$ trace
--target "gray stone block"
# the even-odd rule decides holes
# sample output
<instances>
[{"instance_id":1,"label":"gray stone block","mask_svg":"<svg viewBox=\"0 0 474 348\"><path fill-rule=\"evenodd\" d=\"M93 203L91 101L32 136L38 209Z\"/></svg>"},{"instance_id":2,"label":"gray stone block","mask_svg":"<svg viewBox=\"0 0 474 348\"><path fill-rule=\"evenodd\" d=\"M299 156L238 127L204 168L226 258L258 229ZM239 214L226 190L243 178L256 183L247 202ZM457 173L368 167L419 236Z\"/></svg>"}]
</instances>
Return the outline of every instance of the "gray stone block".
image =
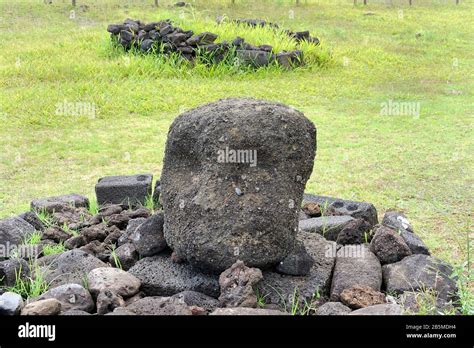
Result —
<instances>
[{"instance_id":1,"label":"gray stone block","mask_svg":"<svg viewBox=\"0 0 474 348\"><path fill-rule=\"evenodd\" d=\"M95 188L98 205L111 204L122 204L135 206L138 205L144 205L147 197L152 194L152 180L153 176L150 174L138 174L140 175L124 176L112 176L101 178L96 185Z\"/></svg>"},{"instance_id":2,"label":"gray stone block","mask_svg":"<svg viewBox=\"0 0 474 348\"><path fill-rule=\"evenodd\" d=\"M349 216L324 216L322 217L312 218L299 221L299 230L305 232L322 234L327 240L336 241L339 234L343 229L353 221L355 221L355 219Z\"/></svg>"}]
</instances>

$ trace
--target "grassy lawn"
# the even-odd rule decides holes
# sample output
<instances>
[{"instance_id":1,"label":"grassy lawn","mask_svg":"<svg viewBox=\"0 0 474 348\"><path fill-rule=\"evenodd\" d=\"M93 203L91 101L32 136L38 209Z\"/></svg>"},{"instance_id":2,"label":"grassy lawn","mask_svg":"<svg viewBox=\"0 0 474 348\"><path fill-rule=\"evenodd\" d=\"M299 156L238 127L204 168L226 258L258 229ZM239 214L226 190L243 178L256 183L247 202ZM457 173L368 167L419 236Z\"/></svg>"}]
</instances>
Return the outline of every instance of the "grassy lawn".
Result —
<instances>
[{"instance_id":1,"label":"grassy lawn","mask_svg":"<svg viewBox=\"0 0 474 348\"><path fill-rule=\"evenodd\" d=\"M380 1L354 7L351 1L309 0L296 7L293 1L238 1L233 8L228 1L195 0L193 10L170 8L171 1L160 1L162 7L155 9L152 1L78 0L78 5L87 4L88 9L77 7L74 18L70 18L70 1L54 0L50 6L39 0L0 0L0 218L27 210L32 198L74 192L94 197L94 185L101 176L145 172L160 176L167 132L172 120L181 112L204 103L231 96L249 96L283 102L303 111L318 127L318 152L312 177L307 186L307 192L373 202L381 217L386 209L398 209L406 213L435 256L460 264L468 258L468 236L473 226L474 27L472 19L474 4L466 1L458 6L448 1L414 0L415 6L408 7L405 1L393 1L393 7ZM324 64L288 71L273 68L263 69L254 74L196 70L161 63L156 58L122 54L112 48L106 28L109 23L120 22L129 17L147 21L172 18L185 28L215 31L214 17L224 14L231 18L265 18L293 31L308 29L323 42L321 54L331 53L331 59ZM95 104L95 117L57 114L57 104L65 102ZM382 110L387 103L407 103L419 107L419 113L398 115L392 110L387 116ZM265 34L251 36L249 32L243 34L252 43L285 44ZM238 32L220 33L228 39Z\"/></svg>"}]
</instances>

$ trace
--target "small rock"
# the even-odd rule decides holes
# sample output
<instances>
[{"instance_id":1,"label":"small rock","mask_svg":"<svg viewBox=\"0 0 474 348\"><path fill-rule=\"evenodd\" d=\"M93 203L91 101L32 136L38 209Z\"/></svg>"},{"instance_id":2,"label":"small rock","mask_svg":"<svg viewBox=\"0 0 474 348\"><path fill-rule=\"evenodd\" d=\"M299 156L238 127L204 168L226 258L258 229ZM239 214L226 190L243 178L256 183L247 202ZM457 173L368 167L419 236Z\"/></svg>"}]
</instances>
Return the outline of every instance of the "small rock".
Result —
<instances>
[{"instance_id":1,"label":"small rock","mask_svg":"<svg viewBox=\"0 0 474 348\"><path fill-rule=\"evenodd\" d=\"M149 209L141 207L137 209L127 210L129 211L124 211L123 214L127 216L130 220L140 218L148 218L152 215Z\"/></svg>"},{"instance_id":2,"label":"small rock","mask_svg":"<svg viewBox=\"0 0 474 348\"><path fill-rule=\"evenodd\" d=\"M315 314L316 315L344 315L349 314L352 310L348 307L339 302L327 302L322 305L316 309Z\"/></svg>"},{"instance_id":3,"label":"small rock","mask_svg":"<svg viewBox=\"0 0 474 348\"><path fill-rule=\"evenodd\" d=\"M277 54L276 55L276 59L279 65L280 65L286 68L291 68L303 65L304 60L303 59L303 52L298 50L294 51L288 52L281 52Z\"/></svg>"},{"instance_id":4,"label":"small rock","mask_svg":"<svg viewBox=\"0 0 474 348\"><path fill-rule=\"evenodd\" d=\"M380 291L382 282L382 271L380 262L374 254L364 245L346 245L338 250L336 260L331 288L331 293L330 297L331 301L338 301L343 290L356 285L367 286L377 291Z\"/></svg>"},{"instance_id":5,"label":"small rock","mask_svg":"<svg viewBox=\"0 0 474 348\"><path fill-rule=\"evenodd\" d=\"M258 285L259 294L264 297L267 303L289 305L296 294L298 296L300 303L311 302L316 294L323 296L328 296L331 283L331 278L336 256L336 244L330 241L326 241L321 235L303 232L299 232L297 236L297 240L302 241L308 253L313 258L314 263L308 275L306 276L293 276L281 274L270 270L263 271L263 279Z\"/></svg>"},{"instance_id":6,"label":"small rock","mask_svg":"<svg viewBox=\"0 0 474 348\"><path fill-rule=\"evenodd\" d=\"M296 241L294 250L286 257L276 266L276 270L281 273L290 275L299 276L304 276L309 274L314 262L313 258L308 254L302 242Z\"/></svg>"},{"instance_id":7,"label":"small rock","mask_svg":"<svg viewBox=\"0 0 474 348\"><path fill-rule=\"evenodd\" d=\"M362 219L356 219L349 222L341 231L338 235L337 239L337 243L343 245L357 244L361 244L366 243L370 241L370 231L371 227L369 223Z\"/></svg>"},{"instance_id":8,"label":"small rock","mask_svg":"<svg viewBox=\"0 0 474 348\"><path fill-rule=\"evenodd\" d=\"M145 25L144 24L143 30L147 32L154 30L158 28L159 29L162 22L161 21L159 22L152 22Z\"/></svg>"},{"instance_id":9,"label":"small rock","mask_svg":"<svg viewBox=\"0 0 474 348\"><path fill-rule=\"evenodd\" d=\"M143 52L147 52L153 49L155 42L153 40L149 39L146 39L142 41L140 45L140 50Z\"/></svg>"},{"instance_id":10,"label":"small rock","mask_svg":"<svg viewBox=\"0 0 474 348\"><path fill-rule=\"evenodd\" d=\"M134 313L138 315L193 315L193 312L189 306L188 306L180 300L175 298L165 297L146 297L133 303L125 308L126 310Z\"/></svg>"},{"instance_id":11,"label":"small rock","mask_svg":"<svg viewBox=\"0 0 474 348\"><path fill-rule=\"evenodd\" d=\"M188 38L187 34L175 32L166 36L166 40L176 46L177 46L181 43L186 41Z\"/></svg>"},{"instance_id":12,"label":"small rock","mask_svg":"<svg viewBox=\"0 0 474 348\"><path fill-rule=\"evenodd\" d=\"M337 200L330 204L323 215L344 216L350 216L354 218L361 218L365 220L369 223L371 227L377 224L378 222L377 212L373 204L365 202L360 202L344 200Z\"/></svg>"},{"instance_id":13,"label":"small rock","mask_svg":"<svg viewBox=\"0 0 474 348\"><path fill-rule=\"evenodd\" d=\"M394 211L390 211L385 213L382 223L385 226L394 230L398 232L404 240L410 249L412 254L422 254L431 255L427 247L420 237L415 234L413 229L409 221L404 214Z\"/></svg>"},{"instance_id":14,"label":"small rock","mask_svg":"<svg viewBox=\"0 0 474 348\"><path fill-rule=\"evenodd\" d=\"M396 231L405 231L413 233L413 229L409 221L404 214L394 211L390 211L386 212L383 218L382 225L383 225Z\"/></svg>"},{"instance_id":15,"label":"small rock","mask_svg":"<svg viewBox=\"0 0 474 348\"><path fill-rule=\"evenodd\" d=\"M386 303L384 294L369 287L365 286L360 286L356 285L345 289L341 292L340 297L342 303L353 309L357 309L366 307L378 304L382 304Z\"/></svg>"},{"instance_id":16,"label":"small rock","mask_svg":"<svg viewBox=\"0 0 474 348\"><path fill-rule=\"evenodd\" d=\"M131 31L127 30L122 30L119 35L121 44L122 43L129 44L133 40L134 36L134 35ZM109 202L112 203L114 202Z\"/></svg>"},{"instance_id":17,"label":"small rock","mask_svg":"<svg viewBox=\"0 0 474 348\"><path fill-rule=\"evenodd\" d=\"M321 209L319 204L314 202L307 202L303 204L302 211L308 216L313 218L314 217L320 217L321 215Z\"/></svg>"},{"instance_id":18,"label":"small rock","mask_svg":"<svg viewBox=\"0 0 474 348\"><path fill-rule=\"evenodd\" d=\"M411 255L411 251L407 244L406 244L404 240L396 231L384 226L380 226L376 231L374 236L371 242L370 247L371 251L374 252L379 259L382 264L387 264L397 262L401 260L405 257Z\"/></svg>"},{"instance_id":19,"label":"small rock","mask_svg":"<svg viewBox=\"0 0 474 348\"><path fill-rule=\"evenodd\" d=\"M115 226L112 226L107 229L107 233L108 233L107 237L105 238L103 243L108 246L115 245L119 242L118 241L123 234L124 233Z\"/></svg>"},{"instance_id":20,"label":"small rock","mask_svg":"<svg viewBox=\"0 0 474 348\"><path fill-rule=\"evenodd\" d=\"M120 246L115 250L115 254L123 270L127 271L138 261L139 255L135 247L132 243L128 243ZM111 254L109 261L112 265L116 266L114 257Z\"/></svg>"},{"instance_id":21,"label":"small rock","mask_svg":"<svg viewBox=\"0 0 474 348\"><path fill-rule=\"evenodd\" d=\"M326 240L336 241L337 237L344 227L348 225L354 218L347 216L324 216L317 218L312 218L299 221L299 230L304 232L313 233L317 233L323 236Z\"/></svg>"},{"instance_id":22,"label":"small rock","mask_svg":"<svg viewBox=\"0 0 474 348\"><path fill-rule=\"evenodd\" d=\"M5 249L9 246L16 246L20 244L34 233L35 230L34 227L24 220L18 217L13 217L0 220L0 246L4 246ZM0 260L5 256L1 255Z\"/></svg>"},{"instance_id":23,"label":"small rock","mask_svg":"<svg viewBox=\"0 0 474 348\"><path fill-rule=\"evenodd\" d=\"M52 264L56 259L60 257L63 253L59 253L57 254L53 254L45 256L43 256L38 259L37 260L37 265L41 267L48 266ZM54 242L50 242L53 244L54 244Z\"/></svg>"},{"instance_id":24,"label":"small rock","mask_svg":"<svg viewBox=\"0 0 474 348\"><path fill-rule=\"evenodd\" d=\"M78 249L82 251L83 251L95 257L104 262L106 262L108 259L110 252L111 251L106 250L104 244L96 240L95 240Z\"/></svg>"},{"instance_id":25,"label":"small rock","mask_svg":"<svg viewBox=\"0 0 474 348\"><path fill-rule=\"evenodd\" d=\"M90 313L80 310L74 309L70 309L72 310L65 311L60 314L62 316L76 316L91 315Z\"/></svg>"},{"instance_id":26,"label":"small rock","mask_svg":"<svg viewBox=\"0 0 474 348\"><path fill-rule=\"evenodd\" d=\"M45 276L45 280L52 288L60 285L72 283L83 285L88 273L95 268L106 267L106 264L95 257L81 250L76 249L62 253L55 257L45 266L41 267L41 271Z\"/></svg>"},{"instance_id":27,"label":"small rock","mask_svg":"<svg viewBox=\"0 0 474 348\"><path fill-rule=\"evenodd\" d=\"M78 207L64 206L61 211L52 213L52 217L55 224L61 226L67 225L71 228L78 228L83 227L87 220L91 219L92 217L88 210L83 207Z\"/></svg>"},{"instance_id":28,"label":"small rock","mask_svg":"<svg viewBox=\"0 0 474 348\"><path fill-rule=\"evenodd\" d=\"M218 280L217 276L202 273L194 269L187 263L178 264L173 262L169 256L164 253L156 256L143 258L136 263L129 271L132 274L138 278L142 282L141 290L149 296L171 296L177 293L188 290L196 291L217 298L220 293Z\"/></svg>"},{"instance_id":29,"label":"small rock","mask_svg":"<svg viewBox=\"0 0 474 348\"><path fill-rule=\"evenodd\" d=\"M166 248L167 244L164 238L163 229L164 218L163 217L163 213L157 213L153 215L140 225L130 237L131 240L140 256L144 257L151 256L157 254L161 251Z\"/></svg>"},{"instance_id":30,"label":"small rock","mask_svg":"<svg viewBox=\"0 0 474 348\"><path fill-rule=\"evenodd\" d=\"M238 316L242 315L259 316L273 316L288 315L288 313L282 312L277 310L267 309L252 308L240 307L235 308L218 308L209 315L221 315L219 316L225 315Z\"/></svg>"},{"instance_id":31,"label":"small rock","mask_svg":"<svg viewBox=\"0 0 474 348\"><path fill-rule=\"evenodd\" d=\"M236 56L243 65L251 65L255 67L260 67L268 65L270 62L271 54L265 51L257 50L236 50Z\"/></svg>"},{"instance_id":32,"label":"small rock","mask_svg":"<svg viewBox=\"0 0 474 348\"><path fill-rule=\"evenodd\" d=\"M455 300L457 296L457 292L456 279L451 277L453 270L451 266L443 261L424 254L417 254L406 257L401 261L383 266L383 279L387 292L391 292L399 294L407 291L430 290L434 290L437 294L439 298L446 300Z\"/></svg>"},{"instance_id":33,"label":"small rock","mask_svg":"<svg viewBox=\"0 0 474 348\"><path fill-rule=\"evenodd\" d=\"M97 268L90 271L87 277L90 292L96 296L103 290L108 289L123 297L131 297L139 291L141 285L140 280L133 275L117 268L107 267L100 268Z\"/></svg>"},{"instance_id":34,"label":"small rock","mask_svg":"<svg viewBox=\"0 0 474 348\"><path fill-rule=\"evenodd\" d=\"M101 291L97 297L97 312L100 316L110 312L113 312L115 308L120 307L125 307L125 302L121 296L117 294L113 291L109 289L105 289Z\"/></svg>"},{"instance_id":35,"label":"small rock","mask_svg":"<svg viewBox=\"0 0 474 348\"><path fill-rule=\"evenodd\" d=\"M42 239L48 239L53 241L57 243L61 243L66 241L73 236L60 228L56 226L53 226L48 228L43 232Z\"/></svg>"},{"instance_id":36,"label":"small rock","mask_svg":"<svg viewBox=\"0 0 474 348\"><path fill-rule=\"evenodd\" d=\"M205 45L212 44L217 39L218 35L208 32L205 32L198 34L191 37L191 38L187 39L186 43L190 46Z\"/></svg>"},{"instance_id":37,"label":"small rock","mask_svg":"<svg viewBox=\"0 0 474 348\"><path fill-rule=\"evenodd\" d=\"M211 312L219 306L219 301L214 298L202 293L194 291L184 291L171 296L182 301L189 306L197 306L203 308L208 311Z\"/></svg>"},{"instance_id":38,"label":"small rock","mask_svg":"<svg viewBox=\"0 0 474 348\"><path fill-rule=\"evenodd\" d=\"M167 35L173 32L174 29L173 28L171 25L166 25L162 27L161 26L159 33L162 38L163 38Z\"/></svg>"},{"instance_id":39,"label":"small rock","mask_svg":"<svg viewBox=\"0 0 474 348\"><path fill-rule=\"evenodd\" d=\"M422 240L422 239L415 234L407 231L401 231L400 234L409 248L412 254L421 254L430 255L429 249L428 248Z\"/></svg>"},{"instance_id":40,"label":"small rock","mask_svg":"<svg viewBox=\"0 0 474 348\"><path fill-rule=\"evenodd\" d=\"M46 299L33 302L27 304L22 310L21 315L30 315L28 316L34 315L47 316L58 315L61 310L61 302L53 298L49 299Z\"/></svg>"},{"instance_id":41,"label":"small rock","mask_svg":"<svg viewBox=\"0 0 474 348\"><path fill-rule=\"evenodd\" d=\"M50 289L39 297L37 300L51 299L55 299L61 302L61 307L63 311L73 310L80 310L90 312L94 309L94 303L92 298L89 292L82 286L78 284L66 284Z\"/></svg>"},{"instance_id":42,"label":"small rock","mask_svg":"<svg viewBox=\"0 0 474 348\"><path fill-rule=\"evenodd\" d=\"M74 236L65 241L64 244L65 248L69 249L70 250L82 247L82 246L86 245L87 242L84 236L80 235L78 236Z\"/></svg>"},{"instance_id":43,"label":"small rock","mask_svg":"<svg viewBox=\"0 0 474 348\"><path fill-rule=\"evenodd\" d=\"M96 240L100 242L104 241L105 237L107 237L106 227L104 223L96 225L84 229L81 231L82 237L83 235L86 240L88 244L89 243Z\"/></svg>"},{"instance_id":44,"label":"small rock","mask_svg":"<svg viewBox=\"0 0 474 348\"><path fill-rule=\"evenodd\" d=\"M117 307L114 311L106 314L104 315L122 316L133 316L137 315L137 314L131 311L130 311L123 307Z\"/></svg>"},{"instance_id":45,"label":"small rock","mask_svg":"<svg viewBox=\"0 0 474 348\"><path fill-rule=\"evenodd\" d=\"M338 198L326 196L315 195L306 193L305 193L303 197L303 205L307 203L308 202L312 202L317 203L322 207L322 211L325 211L328 206L332 203L341 199Z\"/></svg>"},{"instance_id":46,"label":"small rock","mask_svg":"<svg viewBox=\"0 0 474 348\"><path fill-rule=\"evenodd\" d=\"M34 212L29 211L22 214L18 216L20 218L24 220L34 227L34 229L38 231L43 231L46 227L43 222L39 219L36 213Z\"/></svg>"},{"instance_id":47,"label":"small rock","mask_svg":"<svg viewBox=\"0 0 474 348\"><path fill-rule=\"evenodd\" d=\"M0 316L7 315L11 316L12 315L19 315L24 305L23 300L21 296L15 293L11 292L4 292L0 297Z\"/></svg>"},{"instance_id":48,"label":"small rock","mask_svg":"<svg viewBox=\"0 0 474 348\"><path fill-rule=\"evenodd\" d=\"M257 284L263 277L262 273L259 269L246 267L243 261L237 261L228 269L221 273L219 279L219 283L221 291L221 294L219 298L220 305L223 307L257 307L257 298L254 289Z\"/></svg>"},{"instance_id":49,"label":"small rock","mask_svg":"<svg viewBox=\"0 0 474 348\"><path fill-rule=\"evenodd\" d=\"M105 218L106 224L108 227L115 226L121 230L125 229L130 219L130 217L123 213L119 214L115 214Z\"/></svg>"},{"instance_id":50,"label":"small rock","mask_svg":"<svg viewBox=\"0 0 474 348\"><path fill-rule=\"evenodd\" d=\"M127 306L142 299L146 297L146 294L142 292L138 292L138 293L127 299L126 298L125 305Z\"/></svg>"},{"instance_id":51,"label":"small rock","mask_svg":"<svg viewBox=\"0 0 474 348\"><path fill-rule=\"evenodd\" d=\"M270 45L259 45L258 47L258 51L259 50L271 53L273 49L274 48Z\"/></svg>"},{"instance_id":52,"label":"small rock","mask_svg":"<svg viewBox=\"0 0 474 348\"><path fill-rule=\"evenodd\" d=\"M99 208L99 216L103 218L104 217L106 217L117 214L120 214L123 210L122 206L119 204L112 204L108 205L105 205Z\"/></svg>"},{"instance_id":53,"label":"small rock","mask_svg":"<svg viewBox=\"0 0 474 348\"><path fill-rule=\"evenodd\" d=\"M62 211L66 208L72 206L77 208L81 207L88 208L89 206L89 200L87 197L76 194L68 194L70 195L65 195L45 198L33 200L31 203L31 211L41 212L43 211L50 214Z\"/></svg>"},{"instance_id":54,"label":"small rock","mask_svg":"<svg viewBox=\"0 0 474 348\"><path fill-rule=\"evenodd\" d=\"M401 306L394 304L379 304L377 305L371 306L359 309L348 314L351 315L372 315L376 316L385 315L401 315L403 314L403 310Z\"/></svg>"},{"instance_id":55,"label":"small rock","mask_svg":"<svg viewBox=\"0 0 474 348\"><path fill-rule=\"evenodd\" d=\"M115 35L118 35L120 32L121 31L125 29L125 26L121 24L112 24L108 25L107 31Z\"/></svg>"},{"instance_id":56,"label":"small rock","mask_svg":"<svg viewBox=\"0 0 474 348\"><path fill-rule=\"evenodd\" d=\"M296 32L295 31L294 36L297 41L306 40L310 38L310 32L308 31L302 31L300 32Z\"/></svg>"},{"instance_id":57,"label":"small rock","mask_svg":"<svg viewBox=\"0 0 474 348\"><path fill-rule=\"evenodd\" d=\"M130 236L131 238L131 236L142 223L146 221L146 218L137 218L129 220L126 230L118 240L118 245L120 246L127 243L131 242Z\"/></svg>"},{"instance_id":58,"label":"small rock","mask_svg":"<svg viewBox=\"0 0 474 348\"><path fill-rule=\"evenodd\" d=\"M243 38L239 37L238 37L232 41L231 45L238 47L242 47L244 45L245 41Z\"/></svg>"},{"instance_id":59,"label":"small rock","mask_svg":"<svg viewBox=\"0 0 474 348\"><path fill-rule=\"evenodd\" d=\"M14 258L0 262L0 284L4 287L10 287L15 285L18 274L20 279L24 279L30 275L30 270L28 262L22 259Z\"/></svg>"},{"instance_id":60,"label":"small rock","mask_svg":"<svg viewBox=\"0 0 474 348\"><path fill-rule=\"evenodd\" d=\"M132 32L138 32L141 25L140 21L136 21L131 19L126 19L124 22L124 26L129 30Z\"/></svg>"}]
</instances>

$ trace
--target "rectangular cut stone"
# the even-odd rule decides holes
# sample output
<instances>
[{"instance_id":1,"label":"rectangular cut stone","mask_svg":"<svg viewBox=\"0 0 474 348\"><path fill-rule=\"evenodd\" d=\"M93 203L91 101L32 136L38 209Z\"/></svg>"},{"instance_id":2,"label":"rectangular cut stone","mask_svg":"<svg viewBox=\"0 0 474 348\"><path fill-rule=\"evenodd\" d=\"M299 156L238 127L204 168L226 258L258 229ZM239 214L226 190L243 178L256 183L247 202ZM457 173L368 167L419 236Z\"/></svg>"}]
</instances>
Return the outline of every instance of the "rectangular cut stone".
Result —
<instances>
[{"instance_id":1,"label":"rectangular cut stone","mask_svg":"<svg viewBox=\"0 0 474 348\"><path fill-rule=\"evenodd\" d=\"M311 218L299 221L299 230L305 232L322 234L327 240L336 241L339 234L349 223L355 220L355 219L349 216L324 216L322 217Z\"/></svg>"},{"instance_id":2,"label":"rectangular cut stone","mask_svg":"<svg viewBox=\"0 0 474 348\"><path fill-rule=\"evenodd\" d=\"M96 185L95 188L98 205L111 204L129 204L135 206L140 204L144 205L148 195L151 195L152 191L152 181L153 177L152 174L138 174L140 175L124 176L112 176L101 178Z\"/></svg>"},{"instance_id":3,"label":"rectangular cut stone","mask_svg":"<svg viewBox=\"0 0 474 348\"><path fill-rule=\"evenodd\" d=\"M378 222L377 210L373 204L366 202L353 201L331 197L314 195L310 194L305 194L303 198L303 203L312 202L319 204L324 216L332 215L333 216L350 216L354 218L361 218L367 221L371 226L375 226Z\"/></svg>"}]
</instances>

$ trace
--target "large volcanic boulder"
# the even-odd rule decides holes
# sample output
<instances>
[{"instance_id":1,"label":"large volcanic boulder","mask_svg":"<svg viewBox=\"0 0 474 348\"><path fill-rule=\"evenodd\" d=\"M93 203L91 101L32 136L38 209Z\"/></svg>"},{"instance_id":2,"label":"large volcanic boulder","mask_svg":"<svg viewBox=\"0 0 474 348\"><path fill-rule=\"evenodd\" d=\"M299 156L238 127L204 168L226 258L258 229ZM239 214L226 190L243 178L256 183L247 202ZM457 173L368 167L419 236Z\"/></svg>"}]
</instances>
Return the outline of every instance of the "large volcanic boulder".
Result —
<instances>
[{"instance_id":1,"label":"large volcanic boulder","mask_svg":"<svg viewBox=\"0 0 474 348\"><path fill-rule=\"evenodd\" d=\"M164 233L167 244L181 257L186 259L194 266L206 271L221 272L238 260L242 260L249 267L265 268L278 263L288 255L294 245L298 224L298 215L305 185L312 171L316 144L316 127L302 113L281 104L251 99L226 99L199 107L180 115L173 123L169 131L161 180L163 206L165 214Z\"/></svg>"}]
</instances>

